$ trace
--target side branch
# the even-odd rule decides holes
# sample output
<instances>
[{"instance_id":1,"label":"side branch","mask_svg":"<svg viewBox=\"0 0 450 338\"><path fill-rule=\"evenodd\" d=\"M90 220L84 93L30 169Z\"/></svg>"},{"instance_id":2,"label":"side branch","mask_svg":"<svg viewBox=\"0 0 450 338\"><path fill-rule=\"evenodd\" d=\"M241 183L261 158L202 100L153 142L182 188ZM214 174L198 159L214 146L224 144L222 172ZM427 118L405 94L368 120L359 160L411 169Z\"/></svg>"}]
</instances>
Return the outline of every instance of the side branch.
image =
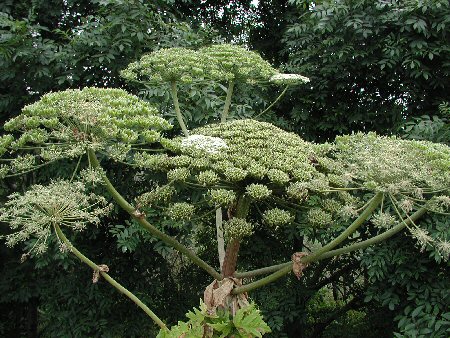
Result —
<instances>
[{"instance_id":1,"label":"side branch","mask_svg":"<svg viewBox=\"0 0 450 338\"><path fill-rule=\"evenodd\" d=\"M378 192L370 201L366 208L354 222L343 232L337 237L327 244L310 255L301 260L305 263L310 263L317 260L318 257L334 248L340 244L358 229L370 216L379 206L383 198L383 193Z\"/></svg>"},{"instance_id":2,"label":"side branch","mask_svg":"<svg viewBox=\"0 0 450 338\"><path fill-rule=\"evenodd\" d=\"M57 235L60 240L65 243L65 244L72 253L83 262L95 271L98 271L104 279L120 292L127 296L129 298L147 314L161 329L167 329L166 325L161 321L158 316L154 313L138 298L132 293L111 277L109 275L107 272L102 271L101 267L100 267L76 249L63 233L58 225L55 224L54 227Z\"/></svg>"},{"instance_id":3,"label":"side branch","mask_svg":"<svg viewBox=\"0 0 450 338\"><path fill-rule=\"evenodd\" d=\"M336 256L347 253L366 248L370 246L386 240L399 232L407 226L411 224L425 214L427 210L424 208L420 208L406 220L399 223L399 224L383 233L361 242L338 249L329 251L319 256L312 254L302 259L302 262L307 263L311 263ZM289 273L292 269L292 262L288 262L270 267L264 268L267 271L276 267L280 267L280 269L270 275L252 283L234 289L232 293L237 294L250 291L270 283L280 278ZM245 273L247 274L251 273L252 271ZM259 270L254 270L254 272Z\"/></svg>"},{"instance_id":4,"label":"side branch","mask_svg":"<svg viewBox=\"0 0 450 338\"><path fill-rule=\"evenodd\" d=\"M382 201L383 195L382 193L377 193L367 204L366 208L356 220L342 233L337 237L327 244L310 255L302 259L302 262L309 263L317 260L318 257L332 249L338 245L346 239L358 229L367 219L379 205ZM233 275L237 278L246 278L273 272L283 268L287 266L292 266L292 262L289 262L280 264L259 269L246 272L236 273Z\"/></svg>"},{"instance_id":5,"label":"side branch","mask_svg":"<svg viewBox=\"0 0 450 338\"><path fill-rule=\"evenodd\" d=\"M114 187L106 176L104 174L103 179L106 188L116 202L126 211L144 228L154 236L173 248L187 256L192 262L206 271L215 279L220 280L222 279L221 275L212 267L204 261L193 252L178 241L164 233L152 225L144 218L142 214L126 201L123 197ZM99 168L100 166L99 162L93 150L89 148L88 153L91 165L95 168Z\"/></svg>"}]
</instances>

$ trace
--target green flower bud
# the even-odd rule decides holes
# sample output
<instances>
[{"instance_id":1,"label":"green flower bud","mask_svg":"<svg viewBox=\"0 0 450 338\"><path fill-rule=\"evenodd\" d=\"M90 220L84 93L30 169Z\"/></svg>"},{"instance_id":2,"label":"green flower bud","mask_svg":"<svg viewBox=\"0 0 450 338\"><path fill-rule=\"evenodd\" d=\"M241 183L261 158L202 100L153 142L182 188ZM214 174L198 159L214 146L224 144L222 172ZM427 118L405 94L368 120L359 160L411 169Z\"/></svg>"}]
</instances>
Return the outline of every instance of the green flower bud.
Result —
<instances>
[{"instance_id":1,"label":"green flower bud","mask_svg":"<svg viewBox=\"0 0 450 338\"><path fill-rule=\"evenodd\" d=\"M219 182L219 177L214 171L208 170L207 171L203 171L198 174L196 178L201 185L208 186L214 185Z\"/></svg>"},{"instance_id":2,"label":"green flower bud","mask_svg":"<svg viewBox=\"0 0 450 338\"><path fill-rule=\"evenodd\" d=\"M184 220L188 220L193 216L195 209L194 205L189 204L189 203L182 202L180 203L175 203L170 206L167 210L167 214L171 219L175 220L179 220L183 221Z\"/></svg>"},{"instance_id":3,"label":"green flower bud","mask_svg":"<svg viewBox=\"0 0 450 338\"><path fill-rule=\"evenodd\" d=\"M136 199L137 204L141 206L151 206L156 204L167 203L171 199L175 192L175 188L169 185L159 186L153 189L152 191L145 193L138 197Z\"/></svg>"},{"instance_id":4,"label":"green flower bud","mask_svg":"<svg viewBox=\"0 0 450 338\"><path fill-rule=\"evenodd\" d=\"M290 181L289 175L282 171L277 169L270 169L267 174L268 178L274 183L281 185L283 185Z\"/></svg>"},{"instance_id":5,"label":"green flower bud","mask_svg":"<svg viewBox=\"0 0 450 338\"><path fill-rule=\"evenodd\" d=\"M264 199L268 197L272 194L272 191L266 186L262 184L251 184L246 187L246 191L247 195L256 200L260 200Z\"/></svg>"},{"instance_id":6,"label":"green flower bud","mask_svg":"<svg viewBox=\"0 0 450 338\"><path fill-rule=\"evenodd\" d=\"M292 199L296 201L301 202L307 199L308 197L308 189L306 188L304 183L300 182L294 182L296 183L292 183L287 187L286 192L288 196Z\"/></svg>"},{"instance_id":7,"label":"green flower bud","mask_svg":"<svg viewBox=\"0 0 450 338\"><path fill-rule=\"evenodd\" d=\"M170 170L167 174L167 179L170 181L175 181L184 182L187 180L190 175L190 173L189 169L185 168L177 168Z\"/></svg>"},{"instance_id":8,"label":"green flower bud","mask_svg":"<svg viewBox=\"0 0 450 338\"><path fill-rule=\"evenodd\" d=\"M325 226L330 225L332 222L332 217L330 214L319 208L313 208L308 211L307 216L307 220L314 226L322 227Z\"/></svg>"},{"instance_id":9,"label":"green flower bud","mask_svg":"<svg viewBox=\"0 0 450 338\"><path fill-rule=\"evenodd\" d=\"M264 212L263 214L263 218L266 224L267 224L276 228L280 226L285 225L291 223L294 219L295 217L289 212L288 211L277 208L272 208L274 209L269 209Z\"/></svg>"},{"instance_id":10,"label":"green flower bud","mask_svg":"<svg viewBox=\"0 0 450 338\"><path fill-rule=\"evenodd\" d=\"M243 180L247 175L248 172L245 170L240 168L232 167L231 168L227 168L224 173L225 177L229 180L235 182Z\"/></svg>"},{"instance_id":11,"label":"green flower bud","mask_svg":"<svg viewBox=\"0 0 450 338\"><path fill-rule=\"evenodd\" d=\"M253 228L254 228L253 224L246 221L245 219L235 217L225 222L224 221L225 238L229 241L234 239L241 240L242 238L251 236L253 233Z\"/></svg>"},{"instance_id":12,"label":"green flower bud","mask_svg":"<svg viewBox=\"0 0 450 338\"><path fill-rule=\"evenodd\" d=\"M210 194L212 204L217 207L221 206L226 207L230 205L234 202L236 198L236 194L233 191L224 189L214 189L209 191L209 196Z\"/></svg>"}]
</instances>

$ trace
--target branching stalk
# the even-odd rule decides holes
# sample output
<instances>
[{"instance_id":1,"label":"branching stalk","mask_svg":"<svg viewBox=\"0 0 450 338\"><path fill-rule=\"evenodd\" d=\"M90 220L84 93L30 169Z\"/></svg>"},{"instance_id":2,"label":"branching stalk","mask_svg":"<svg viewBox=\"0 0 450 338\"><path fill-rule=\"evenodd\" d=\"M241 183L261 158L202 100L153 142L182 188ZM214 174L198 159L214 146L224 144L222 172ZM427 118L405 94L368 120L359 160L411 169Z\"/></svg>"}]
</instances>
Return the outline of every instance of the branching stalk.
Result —
<instances>
[{"instance_id":1,"label":"branching stalk","mask_svg":"<svg viewBox=\"0 0 450 338\"><path fill-rule=\"evenodd\" d=\"M311 263L336 256L347 253L366 248L370 246L384 241L396 234L406 227L414 222L426 213L426 208L420 208L406 220L401 222L397 225L383 233L361 242L353 244L343 248L329 251L312 259L313 255L309 255L301 259L302 263ZM280 269L270 275L252 283L234 289L232 293L237 294L251 291L275 281L288 273L292 270L292 262L287 262L285 263L243 273L237 274L238 278L254 276L258 274L267 273L272 271L276 268Z\"/></svg>"},{"instance_id":2,"label":"branching stalk","mask_svg":"<svg viewBox=\"0 0 450 338\"><path fill-rule=\"evenodd\" d=\"M172 80L171 85L171 93L177 118L177 119L184 134L187 138L189 135L189 133L187 128L184 122L181 112L178 99L176 82Z\"/></svg>"},{"instance_id":3,"label":"branching stalk","mask_svg":"<svg viewBox=\"0 0 450 338\"><path fill-rule=\"evenodd\" d=\"M358 229L370 216L376 209L382 201L383 197L383 193L378 192L371 200L364 211L360 215L346 230L337 237L327 244L310 255L304 258L307 260L314 261L324 253L329 251L334 248L340 244Z\"/></svg>"},{"instance_id":4,"label":"branching stalk","mask_svg":"<svg viewBox=\"0 0 450 338\"><path fill-rule=\"evenodd\" d=\"M193 252L175 239L159 230L148 222L143 214L142 214L124 199L122 195L117 191L107 177L104 174L103 179L106 188L118 205L127 212L144 228L154 236L178 251L184 254L195 264L203 269L214 278L218 280L222 279L221 275L212 267L204 261ZM88 155L93 168L99 168L100 165L94 151L89 148Z\"/></svg>"},{"instance_id":5,"label":"branching stalk","mask_svg":"<svg viewBox=\"0 0 450 338\"><path fill-rule=\"evenodd\" d=\"M301 260L307 263L317 260L315 259L332 249L338 245L346 239L358 229L372 213L378 206L381 202L383 198L383 193L377 193L367 204L366 208L356 220L342 233L337 237L327 244L313 253ZM238 278L251 277L272 272L285 267L291 262L276 265L246 272L237 273L234 275Z\"/></svg>"},{"instance_id":6,"label":"branching stalk","mask_svg":"<svg viewBox=\"0 0 450 338\"><path fill-rule=\"evenodd\" d=\"M58 237L67 247L74 255L87 265L94 270L99 272L104 279L120 292L129 298L147 314L161 329L167 329L166 325L162 322L160 318L154 313L138 298L114 279L110 277L108 273L103 271L99 266L81 253L80 251L76 249L63 233L60 228L56 223L54 226L56 233Z\"/></svg>"}]
</instances>

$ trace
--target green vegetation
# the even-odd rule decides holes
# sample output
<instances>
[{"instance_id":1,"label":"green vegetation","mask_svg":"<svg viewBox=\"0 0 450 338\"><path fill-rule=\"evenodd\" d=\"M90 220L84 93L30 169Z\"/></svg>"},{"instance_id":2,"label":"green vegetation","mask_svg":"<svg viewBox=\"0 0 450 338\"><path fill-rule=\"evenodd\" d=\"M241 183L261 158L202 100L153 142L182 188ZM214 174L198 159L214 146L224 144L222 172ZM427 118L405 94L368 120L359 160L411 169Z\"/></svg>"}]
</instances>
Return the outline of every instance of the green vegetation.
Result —
<instances>
[{"instance_id":1,"label":"green vegetation","mask_svg":"<svg viewBox=\"0 0 450 338\"><path fill-rule=\"evenodd\" d=\"M203 337L289 337L390 336L445 337L449 328L448 293L450 151L448 147L448 95L439 89L445 85L445 21L450 6L444 2L375 3L361 0L332 2L270 1L256 8L245 1L238 5L204 2L206 12L189 1L127 2L110 1L55 4L35 1L30 12L25 2L1 4L1 60L3 94L0 99L5 121L0 141L1 237L3 241L0 290L0 336ZM385 43L387 30L412 61L408 65L390 55L382 68L379 51ZM262 54L277 64L278 70L246 47L222 43L204 19L229 38L259 46ZM232 31L223 30L221 18L210 16L219 7L226 22L240 22ZM279 37L270 47L258 43L258 37ZM137 95L111 87L123 86L119 72ZM189 13L194 29L177 20ZM336 54L341 45L353 46L351 52ZM319 120L317 106L332 112ZM387 85L373 87L375 77ZM426 44L412 44L423 35ZM358 132L334 137L339 131ZM172 5L179 5L179 11L172 13ZM32 57L38 49L43 57ZM328 143L306 142L327 139Z\"/></svg>"}]
</instances>

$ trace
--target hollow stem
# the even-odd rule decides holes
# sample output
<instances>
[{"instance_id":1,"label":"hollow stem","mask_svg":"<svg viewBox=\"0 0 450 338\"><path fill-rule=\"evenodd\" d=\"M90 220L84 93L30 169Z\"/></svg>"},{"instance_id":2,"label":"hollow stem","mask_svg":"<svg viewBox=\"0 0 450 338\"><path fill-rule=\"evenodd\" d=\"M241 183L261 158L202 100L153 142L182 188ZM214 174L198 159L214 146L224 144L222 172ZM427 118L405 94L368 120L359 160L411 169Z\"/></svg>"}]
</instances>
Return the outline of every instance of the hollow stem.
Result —
<instances>
[{"instance_id":1,"label":"hollow stem","mask_svg":"<svg viewBox=\"0 0 450 338\"><path fill-rule=\"evenodd\" d=\"M121 194L117 191L107 177L103 174L103 180L106 188L118 205L132 216L140 225L154 236L178 251L184 254L195 264L203 269L213 277L218 280L222 279L221 275L212 267L204 261L193 252L175 239L161 231L149 223L141 213L125 200ZM99 169L100 165L94 151L89 148L88 154L92 167Z\"/></svg>"},{"instance_id":2,"label":"hollow stem","mask_svg":"<svg viewBox=\"0 0 450 338\"><path fill-rule=\"evenodd\" d=\"M379 205L383 198L383 193L377 193L367 204L366 208L356 220L343 232L337 237L330 242L306 257L301 261L305 261L307 259L311 261L315 261L318 257L332 249L338 245L346 239L359 228L372 213ZM285 263L277 265L263 268L247 272L237 273L234 275L238 278L250 277L263 274L272 272L284 267L284 264L292 264L290 263Z\"/></svg>"},{"instance_id":3,"label":"hollow stem","mask_svg":"<svg viewBox=\"0 0 450 338\"><path fill-rule=\"evenodd\" d=\"M221 117L221 121L222 123L226 122L226 121L229 111L231 104L231 98L233 93L234 87L234 81L232 80L231 79L228 86L226 98L223 110Z\"/></svg>"},{"instance_id":4,"label":"hollow stem","mask_svg":"<svg viewBox=\"0 0 450 338\"><path fill-rule=\"evenodd\" d=\"M184 122L181 112L178 99L176 82L172 80L171 85L171 93L177 118L177 119L184 134L187 138L189 135L189 133L187 128Z\"/></svg>"},{"instance_id":5,"label":"hollow stem","mask_svg":"<svg viewBox=\"0 0 450 338\"><path fill-rule=\"evenodd\" d=\"M154 313L138 298L114 279L106 272L102 271L100 267L95 263L85 256L78 250L74 247L61 230L59 226L55 223L54 227L57 235L60 240L65 243L69 250L78 258L87 265L94 270L99 272L104 279L120 292L129 298L147 314L161 329L167 329L166 325L162 322L160 318Z\"/></svg>"},{"instance_id":6,"label":"hollow stem","mask_svg":"<svg viewBox=\"0 0 450 338\"><path fill-rule=\"evenodd\" d=\"M77 163L75 168L73 172L71 177L70 182L72 182L77 172L81 162L83 155L80 155L80 156Z\"/></svg>"},{"instance_id":7,"label":"hollow stem","mask_svg":"<svg viewBox=\"0 0 450 338\"><path fill-rule=\"evenodd\" d=\"M224 260L222 271L223 277L228 277L233 275L236 269L237 261L240 245L240 239L233 239L227 244ZM248 214L250 206L251 201L249 197L242 193L238 198L234 217L245 219Z\"/></svg>"},{"instance_id":8,"label":"hollow stem","mask_svg":"<svg viewBox=\"0 0 450 338\"><path fill-rule=\"evenodd\" d=\"M290 262L286 262L288 263L283 263L265 267L249 271L243 272L236 272L234 275L235 278L240 278L238 279L244 278L248 278L266 274L271 273L277 271L290 264L293 264Z\"/></svg>"}]
</instances>

